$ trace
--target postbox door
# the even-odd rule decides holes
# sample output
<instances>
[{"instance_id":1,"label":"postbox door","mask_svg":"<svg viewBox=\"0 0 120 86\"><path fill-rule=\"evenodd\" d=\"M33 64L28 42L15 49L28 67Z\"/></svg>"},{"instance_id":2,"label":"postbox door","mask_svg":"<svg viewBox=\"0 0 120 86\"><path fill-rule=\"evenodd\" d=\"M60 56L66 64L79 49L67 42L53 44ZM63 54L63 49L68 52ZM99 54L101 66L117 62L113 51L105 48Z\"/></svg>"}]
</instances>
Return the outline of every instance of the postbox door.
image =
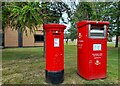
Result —
<instances>
[{"instance_id":1,"label":"postbox door","mask_svg":"<svg viewBox=\"0 0 120 86\"><path fill-rule=\"evenodd\" d=\"M90 45L89 49L90 53L89 51L90 60L88 61L91 61L90 68L92 77L91 75L91 78L104 78L106 75L106 49L107 51L106 46L106 40L105 39L101 40L103 39L100 40L90 39L89 43Z\"/></svg>"},{"instance_id":2,"label":"postbox door","mask_svg":"<svg viewBox=\"0 0 120 86\"><path fill-rule=\"evenodd\" d=\"M54 63L55 70L60 70L64 69L63 66L64 62L63 64L64 60L63 55L63 42L62 44L63 40L63 37L62 39L63 35L62 33L56 33L58 34L53 34L53 39L54 53L54 57L53 57L55 62Z\"/></svg>"},{"instance_id":3,"label":"postbox door","mask_svg":"<svg viewBox=\"0 0 120 86\"><path fill-rule=\"evenodd\" d=\"M105 78L106 74L106 58L107 54L106 56L107 51L106 53L107 49L107 45L106 30L106 25L89 25L89 34L88 32L89 36L89 44L88 42L89 46L89 53L90 59L89 57L90 61L89 59L90 63L91 77L92 78Z\"/></svg>"}]
</instances>

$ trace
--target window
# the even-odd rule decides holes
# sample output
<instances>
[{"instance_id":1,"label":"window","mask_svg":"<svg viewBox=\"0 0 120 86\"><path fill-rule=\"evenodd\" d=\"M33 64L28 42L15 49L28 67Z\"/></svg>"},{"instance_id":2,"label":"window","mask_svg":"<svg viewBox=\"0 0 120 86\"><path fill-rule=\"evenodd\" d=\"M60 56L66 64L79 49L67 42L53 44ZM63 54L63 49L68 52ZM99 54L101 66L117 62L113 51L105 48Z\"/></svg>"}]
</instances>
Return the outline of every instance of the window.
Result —
<instances>
[{"instance_id":1,"label":"window","mask_svg":"<svg viewBox=\"0 0 120 86\"><path fill-rule=\"evenodd\" d=\"M34 37L34 41L37 42L43 42L44 40L44 36L43 35L35 34Z\"/></svg>"}]
</instances>

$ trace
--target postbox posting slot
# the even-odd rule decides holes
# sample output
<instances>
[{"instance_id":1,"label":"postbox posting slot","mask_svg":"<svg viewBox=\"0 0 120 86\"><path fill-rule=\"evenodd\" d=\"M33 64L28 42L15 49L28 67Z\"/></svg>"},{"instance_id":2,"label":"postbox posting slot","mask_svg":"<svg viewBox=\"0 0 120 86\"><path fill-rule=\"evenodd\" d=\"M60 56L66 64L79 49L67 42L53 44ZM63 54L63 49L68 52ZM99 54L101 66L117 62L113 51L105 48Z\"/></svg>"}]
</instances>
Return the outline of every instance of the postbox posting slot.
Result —
<instances>
[{"instance_id":1,"label":"postbox posting slot","mask_svg":"<svg viewBox=\"0 0 120 86\"><path fill-rule=\"evenodd\" d=\"M54 37L54 47L60 47L60 37L59 39L60 34L61 34L59 30L52 30L52 34Z\"/></svg>"},{"instance_id":2,"label":"postbox posting slot","mask_svg":"<svg viewBox=\"0 0 120 86\"><path fill-rule=\"evenodd\" d=\"M51 33L54 35L60 35L60 33Z\"/></svg>"},{"instance_id":3,"label":"postbox posting slot","mask_svg":"<svg viewBox=\"0 0 120 86\"><path fill-rule=\"evenodd\" d=\"M54 35L60 35L60 31L53 30L52 33Z\"/></svg>"},{"instance_id":4,"label":"postbox posting slot","mask_svg":"<svg viewBox=\"0 0 120 86\"><path fill-rule=\"evenodd\" d=\"M90 25L89 23L89 33L88 31L89 35L89 38L105 38L106 36L106 25L102 26L96 25Z\"/></svg>"}]
</instances>

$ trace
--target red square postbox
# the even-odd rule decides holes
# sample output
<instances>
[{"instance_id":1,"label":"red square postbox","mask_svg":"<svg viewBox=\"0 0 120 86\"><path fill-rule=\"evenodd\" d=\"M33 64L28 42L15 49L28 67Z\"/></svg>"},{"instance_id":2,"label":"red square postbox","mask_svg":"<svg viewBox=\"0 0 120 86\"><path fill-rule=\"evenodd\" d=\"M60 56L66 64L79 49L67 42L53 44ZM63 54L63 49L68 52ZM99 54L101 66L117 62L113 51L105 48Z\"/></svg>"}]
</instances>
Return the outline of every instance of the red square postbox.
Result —
<instances>
[{"instance_id":1,"label":"red square postbox","mask_svg":"<svg viewBox=\"0 0 120 86\"><path fill-rule=\"evenodd\" d=\"M46 81L50 83L55 84L62 83L64 79L64 30L66 27L65 25L57 24L46 24L42 27L45 29L46 34L45 39L46 39L45 43L46 41L45 45L46 49L45 47L46 51L45 49L46 53L45 55L46 59Z\"/></svg>"},{"instance_id":2,"label":"red square postbox","mask_svg":"<svg viewBox=\"0 0 120 86\"><path fill-rule=\"evenodd\" d=\"M77 44L77 51L78 49L77 54L78 54L77 63L77 71L79 75L88 80L104 78L106 77L106 68L107 70L106 66L107 60L106 62L107 58L107 31L109 23L110 22L94 21L84 21L86 20L79 22L77 24L77 41L78 39Z\"/></svg>"}]
</instances>

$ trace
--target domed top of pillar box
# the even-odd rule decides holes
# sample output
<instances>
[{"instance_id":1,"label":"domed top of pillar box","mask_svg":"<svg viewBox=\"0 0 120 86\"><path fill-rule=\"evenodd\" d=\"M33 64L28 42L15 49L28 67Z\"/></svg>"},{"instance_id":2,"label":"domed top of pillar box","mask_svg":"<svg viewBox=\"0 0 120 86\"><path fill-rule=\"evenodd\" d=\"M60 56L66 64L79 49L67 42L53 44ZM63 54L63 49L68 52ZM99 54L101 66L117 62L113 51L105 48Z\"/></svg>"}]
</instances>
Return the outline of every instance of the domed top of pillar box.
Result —
<instances>
[{"instance_id":1,"label":"domed top of pillar box","mask_svg":"<svg viewBox=\"0 0 120 86\"><path fill-rule=\"evenodd\" d=\"M66 29L66 26L61 24L47 24L43 25L43 28L46 30L62 30Z\"/></svg>"}]
</instances>

